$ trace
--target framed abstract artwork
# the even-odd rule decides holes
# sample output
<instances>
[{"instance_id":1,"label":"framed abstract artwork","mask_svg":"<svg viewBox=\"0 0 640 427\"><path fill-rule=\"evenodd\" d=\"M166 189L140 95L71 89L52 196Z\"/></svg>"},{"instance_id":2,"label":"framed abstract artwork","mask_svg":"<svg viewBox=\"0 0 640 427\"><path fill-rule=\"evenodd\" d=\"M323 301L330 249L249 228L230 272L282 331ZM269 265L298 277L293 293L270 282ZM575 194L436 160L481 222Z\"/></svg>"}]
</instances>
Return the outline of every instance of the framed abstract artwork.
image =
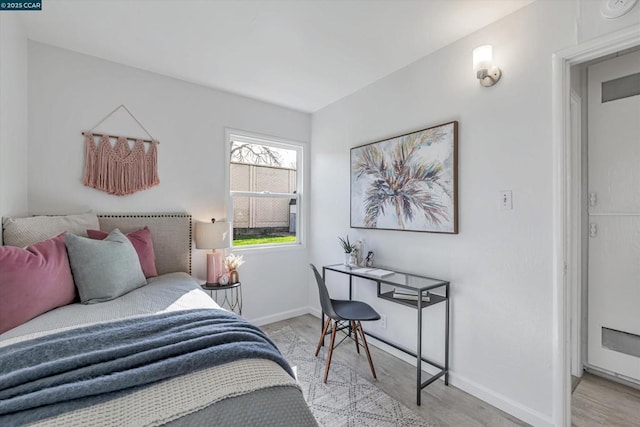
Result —
<instances>
[{"instance_id":1,"label":"framed abstract artwork","mask_svg":"<svg viewBox=\"0 0 640 427\"><path fill-rule=\"evenodd\" d=\"M398 230L457 234L458 230L457 169L458 121L452 121L415 132L352 148L350 153L351 207L351 228Z\"/></svg>"}]
</instances>

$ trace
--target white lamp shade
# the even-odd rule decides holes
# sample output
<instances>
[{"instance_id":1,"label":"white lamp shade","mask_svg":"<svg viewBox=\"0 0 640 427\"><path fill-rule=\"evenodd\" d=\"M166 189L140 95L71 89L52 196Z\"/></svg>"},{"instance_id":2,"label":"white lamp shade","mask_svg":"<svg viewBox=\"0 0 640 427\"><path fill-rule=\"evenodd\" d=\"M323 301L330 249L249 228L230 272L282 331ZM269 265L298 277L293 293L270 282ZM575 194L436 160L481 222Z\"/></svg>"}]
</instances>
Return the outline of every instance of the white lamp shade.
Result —
<instances>
[{"instance_id":1,"label":"white lamp shade","mask_svg":"<svg viewBox=\"0 0 640 427\"><path fill-rule=\"evenodd\" d=\"M478 47L473 50L473 67L474 71L485 70L491 68L493 64L493 60L492 45L484 45Z\"/></svg>"},{"instance_id":2,"label":"white lamp shade","mask_svg":"<svg viewBox=\"0 0 640 427\"><path fill-rule=\"evenodd\" d=\"M197 222L195 229L195 244L197 249L213 249L211 250L228 248L230 245L230 222L217 221L212 223L202 222Z\"/></svg>"}]
</instances>

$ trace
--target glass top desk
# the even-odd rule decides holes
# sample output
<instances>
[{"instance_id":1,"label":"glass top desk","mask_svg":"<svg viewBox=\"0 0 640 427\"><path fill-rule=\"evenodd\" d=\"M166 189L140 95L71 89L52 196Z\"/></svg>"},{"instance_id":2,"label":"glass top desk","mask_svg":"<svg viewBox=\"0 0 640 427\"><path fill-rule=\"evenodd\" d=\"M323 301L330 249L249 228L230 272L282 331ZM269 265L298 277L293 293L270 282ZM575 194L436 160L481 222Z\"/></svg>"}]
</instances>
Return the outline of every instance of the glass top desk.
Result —
<instances>
[{"instance_id":1,"label":"glass top desk","mask_svg":"<svg viewBox=\"0 0 640 427\"><path fill-rule=\"evenodd\" d=\"M383 267L374 267L373 270L380 268L394 273L382 276L367 273L365 268L359 267L349 267L341 264L323 266L322 275L326 282L326 271L349 275L349 299L352 299L353 283L354 277L370 280L377 284L377 297L416 309L417 315L417 343L415 352L374 334L366 332L369 336L416 358L416 404L421 405L421 390L444 375L444 383L448 386L449 366L449 310L450 282L415 274L402 272L395 269ZM445 350L444 363L439 363L422 356L422 309L441 303L445 303ZM440 371L422 383L422 371L420 360L438 369ZM399 288L416 293L416 300L394 298L394 288ZM324 325L324 312L321 319ZM418 302L418 293L421 297Z\"/></svg>"}]
</instances>

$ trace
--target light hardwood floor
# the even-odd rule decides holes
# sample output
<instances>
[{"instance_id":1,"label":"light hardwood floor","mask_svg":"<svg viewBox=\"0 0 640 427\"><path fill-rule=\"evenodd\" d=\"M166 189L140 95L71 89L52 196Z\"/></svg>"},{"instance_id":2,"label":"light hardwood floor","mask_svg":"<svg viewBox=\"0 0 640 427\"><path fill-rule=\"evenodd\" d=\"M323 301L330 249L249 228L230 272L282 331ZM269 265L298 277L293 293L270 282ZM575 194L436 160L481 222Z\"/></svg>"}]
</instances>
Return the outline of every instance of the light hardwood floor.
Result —
<instances>
[{"instance_id":1,"label":"light hardwood floor","mask_svg":"<svg viewBox=\"0 0 640 427\"><path fill-rule=\"evenodd\" d=\"M572 395L572 425L576 427L596 427L600 426L615 427L640 427L640 390L616 383L585 372Z\"/></svg>"},{"instance_id":2,"label":"light hardwood floor","mask_svg":"<svg viewBox=\"0 0 640 427\"><path fill-rule=\"evenodd\" d=\"M365 378L372 381L385 392L406 405L429 422L439 426L490 426L494 427L519 426L527 426L523 422L451 385L447 386L440 380L422 390L422 406L415 405L415 367L373 346L369 346L378 377L378 381L372 380L366 357L362 354L358 356L353 345L346 343L336 348L333 357L349 365ZM312 344L317 344L320 332L320 320L310 315L306 315L266 325L261 328L267 333L276 331L288 325L300 336ZM365 330L367 323L363 323Z\"/></svg>"}]
</instances>

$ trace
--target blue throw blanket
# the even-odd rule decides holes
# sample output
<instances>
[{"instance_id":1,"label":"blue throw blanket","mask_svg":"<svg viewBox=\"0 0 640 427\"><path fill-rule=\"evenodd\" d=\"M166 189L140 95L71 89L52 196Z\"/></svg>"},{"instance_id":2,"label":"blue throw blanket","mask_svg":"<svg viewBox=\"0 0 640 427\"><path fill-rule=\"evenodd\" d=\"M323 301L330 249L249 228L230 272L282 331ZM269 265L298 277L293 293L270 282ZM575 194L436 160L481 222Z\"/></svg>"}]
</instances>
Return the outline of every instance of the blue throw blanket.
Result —
<instances>
[{"instance_id":1,"label":"blue throw blanket","mask_svg":"<svg viewBox=\"0 0 640 427\"><path fill-rule=\"evenodd\" d=\"M101 402L159 381L244 358L265 358L277 363L293 376L290 366L274 345L260 329L232 313L210 308L166 313L83 327L14 344L0 349L0 425L16 425L34 421Z\"/></svg>"}]
</instances>

